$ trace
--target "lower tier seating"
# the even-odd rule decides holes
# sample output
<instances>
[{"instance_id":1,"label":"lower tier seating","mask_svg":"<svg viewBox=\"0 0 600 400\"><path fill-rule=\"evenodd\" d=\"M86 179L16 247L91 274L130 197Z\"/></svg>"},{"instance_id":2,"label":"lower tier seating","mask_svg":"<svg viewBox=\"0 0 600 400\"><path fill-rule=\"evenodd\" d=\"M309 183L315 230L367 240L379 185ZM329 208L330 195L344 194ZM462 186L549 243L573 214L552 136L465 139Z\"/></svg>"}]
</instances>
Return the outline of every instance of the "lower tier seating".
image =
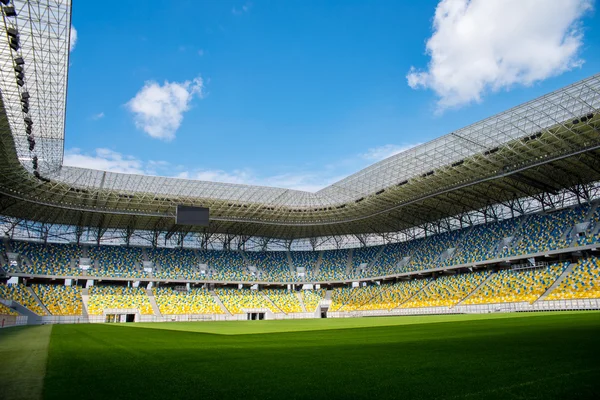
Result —
<instances>
[{"instance_id":1,"label":"lower tier seating","mask_svg":"<svg viewBox=\"0 0 600 400\"><path fill-rule=\"evenodd\" d=\"M265 297L262 292L256 290L242 289L216 289L215 291L224 305L231 314L243 314L245 313L244 309L257 308L265 308L270 310L275 313L279 312Z\"/></svg>"},{"instance_id":2,"label":"lower tier seating","mask_svg":"<svg viewBox=\"0 0 600 400\"><path fill-rule=\"evenodd\" d=\"M570 273L546 298L546 300L577 299L594 298L600 298L600 258L594 257L580 260Z\"/></svg>"},{"instance_id":3,"label":"lower tier seating","mask_svg":"<svg viewBox=\"0 0 600 400\"><path fill-rule=\"evenodd\" d=\"M52 315L82 315L82 306L81 289L76 286L53 285L41 284L30 285L35 293Z\"/></svg>"},{"instance_id":4,"label":"lower tier seating","mask_svg":"<svg viewBox=\"0 0 600 400\"><path fill-rule=\"evenodd\" d=\"M194 288L188 291L182 291L171 288L155 288L153 291L155 299L160 311L164 315L199 314L222 314L223 312L220 307L215 301L213 296L208 290L199 288Z\"/></svg>"},{"instance_id":5,"label":"lower tier seating","mask_svg":"<svg viewBox=\"0 0 600 400\"><path fill-rule=\"evenodd\" d=\"M0 284L0 298L2 299L15 301L25 307L37 314L44 316L49 314L41 307L37 301L23 284L11 284L7 285L3 284Z\"/></svg>"},{"instance_id":6,"label":"lower tier seating","mask_svg":"<svg viewBox=\"0 0 600 400\"><path fill-rule=\"evenodd\" d=\"M441 277L434 280L425 288L417 293L413 298L402 305L402 308L427 307L443 306L448 307L454 306L466 297L484 281L490 273L486 271L485 272L467 273L458 275L446 276Z\"/></svg>"},{"instance_id":7,"label":"lower tier seating","mask_svg":"<svg viewBox=\"0 0 600 400\"><path fill-rule=\"evenodd\" d=\"M144 289L140 288L129 287L99 286L93 286L90 290L88 313L91 315L103 315L105 309L138 309L142 315L152 315L153 311L147 295Z\"/></svg>"},{"instance_id":8,"label":"lower tier seating","mask_svg":"<svg viewBox=\"0 0 600 400\"><path fill-rule=\"evenodd\" d=\"M564 263L558 263L542 268L519 270L503 270L495 274L463 303L464 305L473 304L486 304L517 302L527 302L531 303L537 300L541 295L545 293L561 274L568 264Z\"/></svg>"},{"instance_id":9,"label":"lower tier seating","mask_svg":"<svg viewBox=\"0 0 600 400\"><path fill-rule=\"evenodd\" d=\"M279 309L285 313L296 313L303 312L302 306L298 297L295 292L293 292L286 290L272 289L268 289L263 292Z\"/></svg>"},{"instance_id":10,"label":"lower tier seating","mask_svg":"<svg viewBox=\"0 0 600 400\"><path fill-rule=\"evenodd\" d=\"M317 289L315 290L303 290L302 293L303 302L305 306L307 312L315 312L319 304L324 298L326 293L326 289Z\"/></svg>"},{"instance_id":11,"label":"lower tier seating","mask_svg":"<svg viewBox=\"0 0 600 400\"><path fill-rule=\"evenodd\" d=\"M0 304L0 315L5 316L18 316L18 313L14 311L5 305L1 303Z\"/></svg>"}]
</instances>

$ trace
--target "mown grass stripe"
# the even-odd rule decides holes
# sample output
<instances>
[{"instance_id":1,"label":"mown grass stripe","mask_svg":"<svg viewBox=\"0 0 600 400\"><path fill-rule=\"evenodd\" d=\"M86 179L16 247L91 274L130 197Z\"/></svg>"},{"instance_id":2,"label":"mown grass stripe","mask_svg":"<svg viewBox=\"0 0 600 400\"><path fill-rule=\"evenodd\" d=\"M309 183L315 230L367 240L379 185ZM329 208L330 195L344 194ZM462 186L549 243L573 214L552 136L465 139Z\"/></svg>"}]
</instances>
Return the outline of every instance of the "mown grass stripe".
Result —
<instances>
[{"instance_id":1,"label":"mown grass stripe","mask_svg":"<svg viewBox=\"0 0 600 400\"><path fill-rule=\"evenodd\" d=\"M26 326L0 329L0 399L10 400L41 399L47 363L49 342L52 330L52 325L43 326Z\"/></svg>"}]
</instances>

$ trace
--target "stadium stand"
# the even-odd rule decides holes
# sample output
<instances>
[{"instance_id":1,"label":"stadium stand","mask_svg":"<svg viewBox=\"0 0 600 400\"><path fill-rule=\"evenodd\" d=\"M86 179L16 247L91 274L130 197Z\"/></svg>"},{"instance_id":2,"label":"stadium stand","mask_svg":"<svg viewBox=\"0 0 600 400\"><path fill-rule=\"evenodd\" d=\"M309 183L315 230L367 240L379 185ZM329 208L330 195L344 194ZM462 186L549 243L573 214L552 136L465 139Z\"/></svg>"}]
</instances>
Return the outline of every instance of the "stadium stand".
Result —
<instances>
[{"instance_id":1,"label":"stadium stand","mask_svg":"<svg viewBox=\"0 0 600 400\"><path fill-rule=\"evenodd\" d=\"M430 281L429 279L414 279L416 280L398 282L393 284L382 286L382 290L378 293L366 304L361 307L362 310L390 310L397 308L425 287Z\"/></svg>"},{"instance_id":2,"label":"stadium stand","mask_svg":"<svg viewBox=\"0 0 600 400\"><path fill-rule=\"evenodd\" d=\"M517 302L527 302L531 303L537 300L557 279L568 265L568 263L556 263L546 267L520 270L503 270L496 273L462 304L486 304Z\"/></svg>"},{"instance_id":3,"label":"stadium stand","mask_svg":"<svg viewBox=\"0 0 600 400\"><path fill-rule=\"evenodd\" d=\"M347 279L346 272L348 264L348 250L329 250L323 252L321 264L317 275L309 275L309 278L323 280L330 280Z\"/></svg>"},{"instance_id":4,"label":"stadium stand","mask_svg":"<svg viewBox=\"0 0 600 400\"><path fill-rule=\"evenodd\" d=\"M302 306L299 299L295 293L287 290L275 289L268 289L263 291L263 292L275 305L277 307L286 314L291 313L298 313L303 312Z\"/></svg>"},{"instance_id":5,"label":"stadium stand","mask_svg":"<svg viewBox=\"0 0 600 400\"><path fill-rule=\"evenodd\" d=\"M5 305L1 303L0 304L0 315L16 316L20 315Z\"/></svg>"},{"instance_id":6,"label":"stadium stand","mask_svg":"<svg viewBox=\"0 0 600 400\"><path fill-rule=\"evenodd\" d=\"M152 289L161 314L166 315L197 314L222 314L223 312L219 306L215 301L212 295L208 290L199 288L193 288L189 290L177 290L173 288L159 288Z\"/></svg>"},{"instance_id":7,"label":"stadium stand","mask_svg":"<svg viewBox=\"0 0 600 400\"><path fill-rule=\"evenodd\" d=\"M153 262L154 267L153 276L157 278L168 279L182 279L191 280L200 279L197 269L199 262L193 251L188 249L179 249L155 248L147 250L149 260Z\"/></svg>"},{"instance_id":8,"label":"stadium stand","mask_svg":"<svg viewBox=\"0 0 600 400\"><path fill-rule=\"evenodd\" d=\"M466 297L482 283L489 275L488 271L481 272L469 273L447 276L443 276L436 279L407 302L401 305L404 308L427 307L453 307Z\"/></svg>"},{"instance_id":9,"label":"stadium stand","mask_svg":"<svg viewBox=\"0 0 600 400\"><path fill-rule=\"evenodd\" d=\"M235 251L198 250L198 256L202 264L207 264L210 272L207 277L217 280L221 280L225 281L230 280L249 280L250 276L245 268L245 263L240 253Z\"/></svg>"},{"instance_id":10,"label":"stadium stand","mask_svg":"<svg viewBox=\"0 0 600 400\"><path fill-rule=\"evenodd\" d=\"M313 276L318 261L319 255L319 251L292 251L290 253L292 261L294 268L305 268L305 273L308 275Z\"/></svg>"},{"instance_id":11,"label":"stadium stand","mask_svg":"<svg viewBox=\"0 0 600 400\"><path fill-rule=\"evenodd\" d=\"M15 301L35 313L41 316L49 315L39 304L23 284L0 284L0 298L2 299Z\"/></svg>"},{"instance_id":12,"label":"stadium stand","mask_svg":"<svg viewBox=\"0 0 600 400\"><path fill-rule=\"evenodd\" d=\"M142 249L138 247L104 246L94 246L89 249L89 255L92 261L93 267L89 272L94 275L104 277L142 278L149 277L142 269Z\"/></svg>"},{"instance_id":13,"label":"stadium stand","mask_svg":"<svg viewBox=\"0 0 600 400\"><path fill-rule=\"evenodd\" d=\"M574 267L570 274L546 297L546 300L579 299L600 298L600 259L596 257L590 257L579 261Z\"/></svg>"},{"instance_id":14,"label":"stadium stand","mask_svg":"<svg viewBox=\"0 0 600 400\"><path fill-rule=\"evenodd\" d=\"M322 300L324 299L326 291L325 289L318 289L314 290L302 290L303 302L307 311L307 312L311 312L315 311Z\"/></svg>"},{"instance_id":15,"label":"stadium stand","mask_svg":"<svg viewBox=\"0 0 600 400\"><path fill-rule=\"evenodd\" d=\"M279 310L273 307L273 306L260 291L247 289L229 289L219 288L214 290L229 312L233 314L241 314L245 313L244 309L257 308L265 308L270 310L275 313L280 312Z\"/></svg>"},{"instance_id":16,"label":"stadium stand","mask_svg":"<svg viewBox=\"0 0 600 400\"><path fill-rule=\"evenodd\" d=\"M79 247L75 245L65 244L53 244L49 243L45 244L32 242L17 241L13 241L11 245L14 251L18 253L26 259L21 262L23 271L32 274L63 276L76 276L80 274L80 270L77 266L78 260L80 256Z\"/></svg>"},{"instance_id":17,"label":"stadium stand","mask_svg":"<svg viewBox=\"0 0 600 400\"><path fill-rule=\"evenodd\" d=\"M245 253L251 265L257 267L260 272L260 280L279 281L283 281L281 282L289 281L293 279L291 275L286 252L284 251L275 251L271 252L247 252Z\"/></svg>"},{"instance_id":18,"label":"stadium stand","mask_svg":"<svg viewBox=\"0 0 600 400\"><path fill-rule=\"evenodd\" d=\"M81 289L76 286L55 285L45 284L33 284L31 287L40 300L52 315L82 315L82 308Z\"/></svg>"},{"instance_id":19,"label":"stadium stand","mask_svg":"<svg viewBox=\"0 0 600 400\"><path fill-rule=\"evenodd\" d=\"M105 309L138 309L141 315L152 315L153 311L147 295L144 289L140 288L115 286L94 286L89 290L90 294L88 306L88 313L91 315L103 315Z\"/></svg>"}]
</instances>

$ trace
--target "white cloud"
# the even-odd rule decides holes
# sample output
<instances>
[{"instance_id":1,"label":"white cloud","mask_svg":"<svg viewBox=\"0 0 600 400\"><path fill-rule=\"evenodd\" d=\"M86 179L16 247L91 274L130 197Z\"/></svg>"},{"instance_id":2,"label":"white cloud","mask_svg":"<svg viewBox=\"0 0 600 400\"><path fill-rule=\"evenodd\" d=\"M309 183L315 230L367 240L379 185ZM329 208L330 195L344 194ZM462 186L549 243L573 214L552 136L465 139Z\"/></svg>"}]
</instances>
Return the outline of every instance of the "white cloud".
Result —
<instances>
[{"instance_id":1,"label":"white cloud","mask_svg":"<svg viewBox=\"0 0 600 400\"><path fill-rule=\"evenodd\" d=\"M66 151L65 154L63 164L69 166L96 169L111 172L118 172L134 174L144 174L143 164L141 161L131 156L124 156L120 153L104 148L99 148L95 150L94 154L83 154L80 149L75 148Z\"/></svg>"},{"instance_id":2,"label":"white cloud","mask_svg":"<svg viewBox=\"0 0 600 400\"><path fill-rule=\"evenodd\" d=\"M104 116L104 112L99 112L101 113L96 114L95 113L92 117L93 120L98 120L103 118Z\"/></svg>"},{"instance_id":3,"label":"white cloud","mask_svg":"<svg viewBox=\"0 0 600 400\"><path fill-rule=\"evenodd\" d=\"M535 0L441 0L437 7L433 23L433 34L426 44L427 53L431 58L426 71L419 71L412 67L407 76L409 86L414 89L423 88L432 89L439 97L438 106L440 110L464 105L474 101L479 102L487 91L496 91L518 85L527 85L554 76L581 65L584 61L577 56L583 41L580 18L592 8L592 0L565 0L557 1Z\"/></svg>"},{"instance_id":4,"label":"white cloud","mask_svg":"<svg viewBox=\"0 0 600 400\"><path fill-rule=\"evenodd\" d=\"M77 40L77 31L73 25L71 25L70 36L70 46L69 51L73 51L75 47Z\"/></svg>"},{"instance_id":5,"label":"white cloud","mask_svg":"<svg viewBox=\"0 0 600 400\"><path fill-rule=\"evenodd\" d=\"M134 114L134 120L137 128L142 130L152 137L168 141L175 138L175 134L183 119L183 113L189 110L191 101L195 96L202 97L203 79L199 77L192 80L179 83L165 81L162 86L153 81L146 82L144 86L125 106Z\"/></svg>"},{"instance_id":6,"label":"white cloud","mask_svg":"<svg viewBox=\"0 0 600 400\"><path fill-rule=\"evenodd\" d=\"M387 158L416 146L421 143L415 144L407 144L401 145L389 144L376 147L368 149L366 152L360 155L363 159L374 162L380 161Z\"/></svg>"}]
</instances>

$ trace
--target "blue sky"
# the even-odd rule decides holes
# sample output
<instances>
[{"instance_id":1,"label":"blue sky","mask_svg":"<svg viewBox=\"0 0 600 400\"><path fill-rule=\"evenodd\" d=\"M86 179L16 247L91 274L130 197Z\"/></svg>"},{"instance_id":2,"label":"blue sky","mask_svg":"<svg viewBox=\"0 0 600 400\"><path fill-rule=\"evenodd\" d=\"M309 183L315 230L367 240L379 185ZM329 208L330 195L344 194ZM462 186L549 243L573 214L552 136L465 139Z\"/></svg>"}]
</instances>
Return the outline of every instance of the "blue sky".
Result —
<instances>
[{"instance_id":1,"label":"blue sky","mask_svg":"<svg viewBox=\"0 0 600 400\"><path fill-rule=\"evenodd\" d=\"M273 186L315 191L398 151L432 139L600 71L600 28L593 0L540 0L344 1L191 1L149 2L123 0L116 6L99 7L95 2L74 1L69 77L65 164L116 171Z\"/></svg>"}]
</instances>

